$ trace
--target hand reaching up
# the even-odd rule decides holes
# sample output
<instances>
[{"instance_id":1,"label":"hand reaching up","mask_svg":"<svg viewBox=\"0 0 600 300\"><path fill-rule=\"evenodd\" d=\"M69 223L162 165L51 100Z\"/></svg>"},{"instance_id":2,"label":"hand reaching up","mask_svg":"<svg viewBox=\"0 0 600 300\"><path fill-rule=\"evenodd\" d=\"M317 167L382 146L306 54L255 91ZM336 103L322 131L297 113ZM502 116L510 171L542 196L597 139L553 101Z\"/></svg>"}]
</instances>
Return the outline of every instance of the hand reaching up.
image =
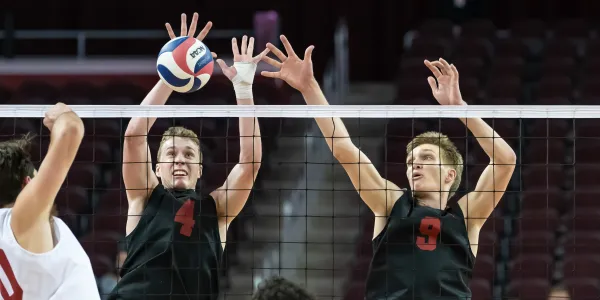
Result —
<instances>
[{"instance_id":1,"label":"hand reaching up","mask_svg":"<svg viewBox=\"0 0 600 300\"><path fill-rule=\"evenodd\" d=\"M427 78L429 84L432 90L433 95L438 102L442 105L461 105L465 104L462 98L459 85L459 74L455 66L450 64L440 57L440 60L431 62L425 60L425 64L432 72L435 77L435 79L431 76ZM437 84L435 83L437 78Z\"/></svg>"},{"instance_id":2,"label":"hand reaching up","mask_svg":"<svg viewBox=\"0 0 600 300\"><path fill-rule=\"evenodd\" d=\"M187 25L187 17L185 13L181 15L181 27L180 36L186 36L193 37L196 31L197 27L198 17L198 13L194 13L192 20L190 24L189 31ZM201 41L205 38L212 27L212 22L209 21L195 39ZM170 24L166 22L165 26L170 38L173 39L177 37L174 32ZM214 59L217 57L216 53L212 52L211 53Z\"/></svg>"},{"instance_id":3,"label":"hand reaching up","mask_svg":"<svg viewBox=\"0 0 600 300\"><path fill-rule=\"evenodd\" d=\"M232 47L234 66L227 66L225 62L221 59L216 60L222 70L224 75L231 80L237 75L239 71L236 67L236 63L248 63L252 64L257 65L260 60L270 51L268 48L266 49L256 56L253 57L254 45L254 38L250 37L249 42L247 36L244 35L242 39L241 45L238 50L238 46L236 38L232 38ZM254 72L253 74L250 76L254 76ZM255 67L253 70L255 71Z\"/></svg>"},{"instance_id":4,"label":"hand reaching up","mask_svg":"<svg viewBox=\"0 0 600 300\"><path fill-rule=\"evenodd\" d=\"M281 61L278 61L267 56L263 56L263 60L279 70L275 72L264 71L260 74L266 77L282 79L294 88L301 92L305 92L314 80L313 66L311 58L314 46L309 46L305 51L304 58L303 60L298 57L294 51L291 45L285 36L281 34L280 38L283 44L287 54L287 56L272 44L268 42L267 47Z\"/></svg>"}]
</instances>

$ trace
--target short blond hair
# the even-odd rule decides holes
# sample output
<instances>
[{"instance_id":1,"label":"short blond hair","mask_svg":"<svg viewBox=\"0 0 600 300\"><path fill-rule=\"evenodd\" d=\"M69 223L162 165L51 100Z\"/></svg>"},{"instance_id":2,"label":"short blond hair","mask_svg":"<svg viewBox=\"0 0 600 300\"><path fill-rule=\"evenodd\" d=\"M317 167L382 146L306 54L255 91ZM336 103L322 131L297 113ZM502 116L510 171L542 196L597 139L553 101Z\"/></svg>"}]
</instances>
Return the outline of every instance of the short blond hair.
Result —
<instances>
[{"instance_id":1,"label":"short blond hair","mask_svg":"<svg viewBox=\"0 0 600 300\"><path fill-rule=\"evenodd\" d=\"M200 159L200 162L202 162L202 154L200 146L200 142L198 137L196 133L191 130L181 126L175 126L169 128L163 133L161 141L159 147L158 153L160 156L164 142L168 140L169 138L180 137L189 139L195 143L198 147Z\"/></svg>"},{"instance_id":2,"label":"short blond hair","mask_svg":"<svg viewBox=\"0 0 600 300\"><path fill-rule=\"evenodd\" d=\"M445 135L439 132L429 131L419 135L409 142L406 149L406 155L410 154L415 148L421 145L428 144L437 146L440 150L441 162L446 165L453 165L456 172L456 177L450 189L449 198L453 196L458 189L461 182L462 173L464 168L462 156L453 142Z\"/></svg>"}]
</instances>

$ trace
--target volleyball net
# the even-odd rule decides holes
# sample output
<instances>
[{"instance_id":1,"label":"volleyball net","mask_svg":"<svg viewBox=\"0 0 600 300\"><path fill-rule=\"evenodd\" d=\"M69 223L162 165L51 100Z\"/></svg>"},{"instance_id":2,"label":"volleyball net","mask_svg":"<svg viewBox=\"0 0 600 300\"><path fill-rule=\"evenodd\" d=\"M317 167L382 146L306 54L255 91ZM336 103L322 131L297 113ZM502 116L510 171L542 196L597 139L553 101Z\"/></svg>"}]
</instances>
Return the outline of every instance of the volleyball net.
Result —
<instances>
[{"instance_id":1,"label":"volleyball net","mask_svg":"<svg viewBox=\"0 0 600 300\"><path fill-rule=\"evenodd\" d=\"M147 137L154 162L163 131L172 126L184 126L198 134L203 152L203 174L198 188L207 193L222 185L231 168L239 161L239 117L258 117L263 147L262 166L247 203L230 228L223 267L223 299L248 299L259 281L272 275L281 275L304 286L320 299L363 300L365 281L370 259L374 216L362 202L343 169L335 160L313 118L342 117L353 141L371 160L383 177L402 187L409 187L406 175L406 146L418 134L428 131L440 131L452 140L464 158L464 170L457 197L472 191L489 159L473 135L458 118L483 118L517 153L517 166L504 196L481 231L473 279L470 284L474 299L493 299L538 297L556 285L564 286L572 295L597 296L600 291L600 261L596 256L600 247L600 211L598 177L600 173L600 107L594 106L347 106L262 105L250 106L215 105L177 105L155 106L121 105L71 105L72 109L85 121L85 137L64 186L56 200L60 216L80 239L91 259L97 278L115 272L121 260L119 242L124 238L127 204L121 170L124 132L131 117L159 117ZM48 148L49 140L48 131L41 122L48 105L0 105L0 136L4 140L30 133L37 134L37 145L31 151L33 161L40 162Z\"/></svg>"}]
</instances>

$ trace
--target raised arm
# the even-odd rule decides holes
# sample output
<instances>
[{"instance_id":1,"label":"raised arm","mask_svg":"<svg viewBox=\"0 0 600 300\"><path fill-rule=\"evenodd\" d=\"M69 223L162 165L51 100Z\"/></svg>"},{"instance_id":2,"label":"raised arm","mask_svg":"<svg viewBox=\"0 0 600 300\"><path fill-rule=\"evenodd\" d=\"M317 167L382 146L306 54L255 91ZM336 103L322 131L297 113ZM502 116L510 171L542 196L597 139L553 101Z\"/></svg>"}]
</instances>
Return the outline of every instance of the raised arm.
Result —
<instances>
[{"instance_id":1,"label":"raised arm","mask_svg":"<svg viewBox=\"0 0 600 300\"><path fill-rule=\"evenodd\" d=\"M460 119L476 138L479 144L490 158L490 162L481 175L474 190L461 198L459 204L465 216L470 239L472 244L477 244L480 229L491 214L505 192L514 170L516 162L516 155L514 151L486 122L479 118ZM431 70L436 79L429 77L428 81L432 89L434 97L441 105L467 105L462 98L459 87L459 74L455 66L449 64L445 60L441 59L433 62L425 61L425 65ZM473 247L476 253L477 247Z\"/></svg>"},{"instance_id":2,"label":"raised arm","mask_svg":"<svg viewBox=\"0 0 600 300\"><path fill-rule=\"evenodd\" d=\"M317 123L326 141L334 156L342 165L362 199L366 203L376 216L387 216L396 200L404 193L394 184L382 177L366 155L352 143L348 132L340 118L316 118ZM303 61L295 53L287 38L282 35L281 40L286 50L288 56L271 44L267 44L269 48L282 62L266 57L265 61L275 67L281 69L277 72L263 72L264 76L283 79L293 87L301 92L307 104L312 105L330 105L314 77L311 58L313 46L307 47Z\"/></svg>"},{"instance_id":3,"label":"raised arm","mask_svg":"<svg viewBox=\"0 0 600 300\"><path fill-rule=\"evenodd\" d=\"M159 182L157 177L153 171L151 157L149 147L147 141L147 135L157 118L132 118L128 125L125 133L123 155L123 179L125 184L130 210L141 213L146 201L153 190L157 186ZM159 81L144 99L140 105L164 105L173 91L161 81ZM192 36L195 34L198 17L198 13L195 13L192 20L189 31L187 30L186 15L182 13L181 20L181 36L187 35ZM212 26L212 22L208 22L197 38L201 40L205 37ZM170 25L167 22L166 27L171 39L176 37ZM128 231L133 228L128 228Z\"/></svg>"},{"instance_id":4,"label":"raised arm","mask_svg":"<svg viewBox=\"0 0 600 300\"><path fill-rule=\"evenodd\" d=\"M51 138L48 152L43 160L37 173L31 181L26 185L18 196L12 209L11 226L14 235L18 243L25 249L31 252L40 253L48 251L53 248L50 220L50 213L56 197L76 156L84 134L83 121L67 106L59 102L46 113L43 123L51 132Z\"/></svg>"},{"instance_id":5,"label":"raised arm","mask_svg":"<svg viewBox=\"0 0 600 300\"><path fill-rule=\"evenodd\" d=\"M248 198L262 162L262 145L258 119L248 117L239 119L240 147L239 163L234 167L221 187L211 193L216 202L219 218L219 223L222 230L221 235L224 240L228 226L243 208ZM229 68L221 58L217 62L224 74L232 81L234 88L238 105L253 105L252 85L257 65L261 58L268 53L268 49L252 58L254 47L254 37L249 40L244 36L239 50L236 38L232 38L232 48L234 59L234 65Z\"/></svg>"}]
</instances>

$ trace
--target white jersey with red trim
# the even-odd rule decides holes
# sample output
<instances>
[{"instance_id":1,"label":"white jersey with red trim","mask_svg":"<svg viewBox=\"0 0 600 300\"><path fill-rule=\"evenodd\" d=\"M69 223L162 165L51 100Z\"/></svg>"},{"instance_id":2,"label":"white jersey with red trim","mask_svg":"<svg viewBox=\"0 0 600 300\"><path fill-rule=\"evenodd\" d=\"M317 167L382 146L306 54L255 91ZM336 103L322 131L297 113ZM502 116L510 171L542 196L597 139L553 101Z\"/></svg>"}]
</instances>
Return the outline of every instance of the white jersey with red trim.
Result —
<instances>
[{"instance_id":1,"label":"white jersey with red trim","mask_svg":"<svg viewBox=\"0 0 600 300\"><path fill-rule=\"evenodd\" d=\"M41 254L32 253L22 248L17 242L13 234L10 224L12 208L0 209L0 299L9 300L43 300L47 299L58 300L84 299L89 300L95 300L100 299L90 260L77 239L63 221L58 218L54 218L54 230L58 242L52 250Z\"/></svg>"}]
</instances>

